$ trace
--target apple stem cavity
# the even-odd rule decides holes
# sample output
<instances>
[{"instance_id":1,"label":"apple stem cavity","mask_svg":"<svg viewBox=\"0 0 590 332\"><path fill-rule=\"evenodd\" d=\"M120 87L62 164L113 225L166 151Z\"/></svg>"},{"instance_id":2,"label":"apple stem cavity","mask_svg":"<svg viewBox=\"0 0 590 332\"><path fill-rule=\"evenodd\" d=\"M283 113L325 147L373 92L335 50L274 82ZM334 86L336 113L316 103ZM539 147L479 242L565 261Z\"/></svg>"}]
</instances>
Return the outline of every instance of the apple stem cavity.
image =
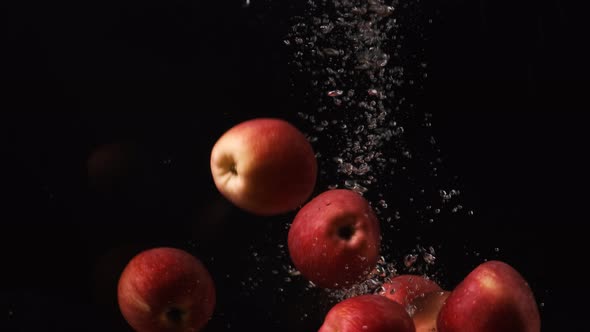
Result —
<instances>
[{"instance_id":1,"label":"apple stem cavity","mask_svg":"<svg viewBox=\"0 0 590 332\"><path fill-rule=\"evenodd\" d=\"M180 324L183 320L184 315L185 317L185 313L184 311L180 309L175 307L170 307L166 312L166 318L171 322L175 324Z\"/></svg>"},{"instance_id":2,"label":"apple stem cavity","mask_svg":"<svg viewBox=\"0 0 590 332\"><path fill-rule=\"evenodd\" d=\"M237 164L235 158L230 154L226 154L221 157L218 162L217 165L223 172L225 174L230 173L234 176L238 175L237 168Z\"/></svg>"},{"instance_id":3,"label":"apple stem cavity","mask_svg":"<svg viewBox=\"0 0 590 332\"><path fill-rule=\"evenodd\" d=\"M338 236L342 239L347 241L351 239L354 233L354 227L351 225L345 225L347 226L342 226L338 228Z\"/></svg>"},{"instance_id":4,"label":"apple stem cavity","mask_svg":"<svg viewBox=\"0 0 590 332\"><path fill-rule=\"evenodd\" d=\"M237 166L235 162L232 162L229 167L229 171L234 175L238 175L237 168Z\"/></svg>"}]
</instances>

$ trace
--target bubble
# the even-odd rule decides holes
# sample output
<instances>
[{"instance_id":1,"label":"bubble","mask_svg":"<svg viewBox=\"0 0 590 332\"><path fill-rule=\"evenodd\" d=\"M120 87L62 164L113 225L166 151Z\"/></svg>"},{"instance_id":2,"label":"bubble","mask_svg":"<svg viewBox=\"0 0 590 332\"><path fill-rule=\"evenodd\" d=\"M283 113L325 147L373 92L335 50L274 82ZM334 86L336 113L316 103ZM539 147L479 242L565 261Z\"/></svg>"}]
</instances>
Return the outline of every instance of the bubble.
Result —
<instances>
[{"instance_id":1,"label":"bubble","mask_svg":"<svg viewBox=\"0 0 590 332\"><path fill-rule=\"evenodd\" d=\"M369 190L365 187L360 185L357 181L353 180L346 180L344 186L345 184L345 187L354 191L360 194L362 194L368 191Z\"/></svg>"},{"instance_id":2,"label":"bubble","mask_svg":"<svg viewBox=\"0 0 590 332\"><path fill-rule=\"evenodd\" d=\"M331 91L330 91L326 94L330 97L337 97L342 95L343 93L343 91L341 90L333 90Z\"/></svg>"},{"instance_id":3,"label":"bubble","mask_svg":"<svg viewBox=\"0 0 590 332\"><path fill-rule=\"evenodd\" d=\"M333 57L342 55L341 54L341 51L333 48L325 48L323 49L322 50L323 54Z\"/></svg>"},{"instance_id":4,"label":"bubble","mask_svg":"<svg viewBox=\"0 0 590 332\"><path fill-rule=\"evenodd\" d=\"M382 286L381 286L377 288L374 292L375 295L384 295L386 291L386 289Z\"/></svg>"},{"instance_id":5,"label":"bubble","mask_svg":"<svg viewBox=\"0 0 590 332\"><path fill-rule=\"evenodd\" d=\"M435 263L436 258L433 254L426 252L423 254L423 258L426 263L431 265Z\"/></svg>"},{"instance_id":6,"label":"bubble","mask_svg":"<svg viewBox=\"0 0 590 332\"><path fill-rule=\"evenodd\" d=\"M404 257L404 265L409 268L410 267L416 263L417 259L418 256L414 254L409 254Z\"/></svg>"}]
</instances>

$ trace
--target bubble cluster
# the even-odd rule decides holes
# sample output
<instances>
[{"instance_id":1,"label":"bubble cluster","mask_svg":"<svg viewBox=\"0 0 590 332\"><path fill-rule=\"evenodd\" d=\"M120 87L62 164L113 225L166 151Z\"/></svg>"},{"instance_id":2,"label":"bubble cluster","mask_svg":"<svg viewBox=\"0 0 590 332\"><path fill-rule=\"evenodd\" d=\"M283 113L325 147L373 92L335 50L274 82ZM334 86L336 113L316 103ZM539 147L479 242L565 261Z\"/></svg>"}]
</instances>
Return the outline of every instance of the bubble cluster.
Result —
<instances>
[{"instance_id":1,"label":"bubble cluster","mask_svg":"<svg viewBox=\"0 0 590 332\"><path fill-rule=\"evenodd\" d=\"M306 93L301 97L307 111L299 111L298 116L317 154L320 171L319 184L322 190L341 188L353 190L368 200L381 221L382 229L400 232L409 224L423 232L442 218L473 215L473 211L464 208L457 177L450 179L444 176L443 158L432 130L433 116L430 112L418 112L407 91L418 89L420 81L426 78L427 63L420 60L408 61L407 54L417 55L406 43L405 33L398 12L412 2L400 3L396 0L308 0L306 14L296 18L283 44L290 50L294 85L301 86ZM418 274L436 280L441 278L434 244L416 235L414 244L407 240L403 245L385 234L382 241L382 258L364 281L346 289L325 291L330 299L339 300L362 294L380 293L383 284L400 273ZM304 282L306 290L315 289L315 285Z\"/></svg>"},{"instance_id":2,"label":"bubble cluster","mask_svg":"<svg viewBox=\"0 0 590 332\"><path fill-rule=\"evenodd\" d=\"M401 136L405 131L392 110L400 108L404 98L395 98L395 87L403 83L403 67L395 61L401 43L396 38L397 22L394 13L397 2L378 0L363 1L353 0L309 1L308 15L294 25L285 43L293 48L293 66L311 82L311 97L316 103L315 111L311 114L299 113L300 117L309 123L313 129L309 136L311 142L327 139L331 141L333 148L321 149L332 158L321 158L320 162L324 175L336 175L329 188L345 187L364 195L379 178L375 175L382 173L391 164L382 151L384 143Z\"/></svg>"},{"instance_id":3,"label":"bubble cluster","mask_svg":"<svg viewBox=\"0 0 590 332\"><path fill-rule=\"evenodd\" d=\"M376 266L363 281L353 285L351 287L343 289L329 290L328 297L336 301L340 301L344 299L360 295L369 294L379 294L384 291L383 284L388 282L399 273L395 263L386 261L385 257L381 256Z\"/></svg>"}]
</instances>

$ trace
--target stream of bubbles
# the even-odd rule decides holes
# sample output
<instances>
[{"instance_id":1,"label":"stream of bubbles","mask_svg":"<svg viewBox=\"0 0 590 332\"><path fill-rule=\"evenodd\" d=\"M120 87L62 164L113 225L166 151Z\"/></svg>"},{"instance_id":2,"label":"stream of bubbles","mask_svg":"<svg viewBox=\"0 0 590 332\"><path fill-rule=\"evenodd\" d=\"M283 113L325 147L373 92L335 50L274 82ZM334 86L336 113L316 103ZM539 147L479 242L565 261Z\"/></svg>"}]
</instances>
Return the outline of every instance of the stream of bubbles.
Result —
<instances>
[{"instance_id":1,"label":"stream of bubbles","mask_svg":"<svg viewBox=\"0 0 590 332\"><path fill-rule=\"evenodd\" d=\"M435 137L427 132L431 125L432 114L427 113L419 114L404 94L406 88L416 86L416 78L407 74L406 53L413 53L404 48L404 37L397 13L403 6L396 0L310 0L306 15L297 18L284 42L291 49L293 67L298 76L293 85L308 84L307 96L312 112L298 112L299 117L306 123L308 138L316 150L324 189L347 188L365 196L379 216L383 227L395 229L403 218L413 219L417 223L434 223L438 215L444 212L474 214L460 205L460 190L453 187L441 187L437 185L417 185L415 173L424 173L435 179L442 161ZM437 279L436 250L433 246L420 243L398 257L389 254L395 251L390 240L384 237L382 248L384 254L367 280L348 289L329 291L329 296L336 301L356 295L381 292L383 283L399 273L414 273ZM407 132L416 133L418 127L431 153L426 154L409 141ZM423 73L418 79L425 79L427 64L421 61L412 71ZM410 197L390 195L398 187L406 187ZM411 205L404 209L404 204Z\"/></svg>"}]
</instances>

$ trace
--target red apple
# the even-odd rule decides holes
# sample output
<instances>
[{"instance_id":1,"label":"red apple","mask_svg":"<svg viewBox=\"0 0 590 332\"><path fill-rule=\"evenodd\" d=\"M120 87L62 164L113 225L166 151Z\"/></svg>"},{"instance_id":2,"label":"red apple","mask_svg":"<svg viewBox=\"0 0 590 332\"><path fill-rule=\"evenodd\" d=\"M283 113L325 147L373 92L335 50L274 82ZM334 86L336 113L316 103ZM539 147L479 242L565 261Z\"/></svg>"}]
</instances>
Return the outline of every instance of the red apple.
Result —
<instances>
[{"instance_id":1,"label":"red apple","mask_svg":"<svg viewBox=\"0 0 590 332\"><path fill-rule=\"evenodd\" d=\"M412 318L417 332L430 332L437 331L436 327L438 314L441 308L450 294L448 291L436 291L427 293L417 297L409 304L412 312Z\"/></svg>"},{"instance_id":2,"label":"red apple","mask_svg":"<svg viewBox=\"0 0 590 332\"><path fill-rule=\"evenodd\" d=\"M312 147L305 137L297 128L285 121L278 119L260 118L239 123L221 136L212 149L210 164L213 178L217 188L225 197L238 207L255 214L262 215L274 215L291 211L302 205L311 195L315 185L317 173L317 162Z\"/></svg>"},{"instance_id":3,"label":"red apple","mask_svg":"<svg viewBox=\"0 0 590 332\"><path fill-rule=\"evenodd\" d=\"M358 281L374 267L378 259L380 243L380 230L378 221L370 205L365 199L355 192L343 189L327 191L319 195L305 205L297 214L291 226L288 236L288 245L290 256L295 266L304 277L321 287L328 288L336 288L350 286Z\"/></svg>"},{"instance_id":4,"label":"red apple","mask_svg":"<svg viewBox=\"0 0 590 332\"><path fill-rule=\"evenodd\" d=\"M474 331L481 332L540 332L540 317L537 305L532 292L524 278L513 268L507 264L499 261L489 261L477 267L453 290L440 311L437 323L439 332L470 332Z\"/></svg>"},{"instance_id":5,"label":"red apple","mask_svg":"<svg viewBox=\"0 0 590 332\"><path fill-rule=\"evenodd\" d=\"M337 304L329 311L319 332L415 332L414 323L406 311L402 306L379 295L361 295L363 296L352 297Z\"/></svg>"},{"instance_id":6,"label":"red apple","mask_svg":"<svg viewBox=\"0 0 590 332\"><path fill-rule=\"evenodd\" d=\"M406 307L417 297L429 292L442 291L442 290L438 284L431 280L418 275L400 275L395 277L390 281L383 284L383 291L381 294L405 307Z\"/></svg>"},{"instance_id":7,"label":"red apple","mask_svg":"<svg viewBox=\"0 0 590 332\"><path fill-rule=\"evenodd\" d=\"M214 309L216 298L214 283L208 271L198 259L184 251L172 248L157 248L142 252L133 258L125 268L120 278L118 286L118 299L120 310L127 321L137 332L185 332L189 331L195 332L204 327L212 315Z\"/></svg>"}]
</instances>

